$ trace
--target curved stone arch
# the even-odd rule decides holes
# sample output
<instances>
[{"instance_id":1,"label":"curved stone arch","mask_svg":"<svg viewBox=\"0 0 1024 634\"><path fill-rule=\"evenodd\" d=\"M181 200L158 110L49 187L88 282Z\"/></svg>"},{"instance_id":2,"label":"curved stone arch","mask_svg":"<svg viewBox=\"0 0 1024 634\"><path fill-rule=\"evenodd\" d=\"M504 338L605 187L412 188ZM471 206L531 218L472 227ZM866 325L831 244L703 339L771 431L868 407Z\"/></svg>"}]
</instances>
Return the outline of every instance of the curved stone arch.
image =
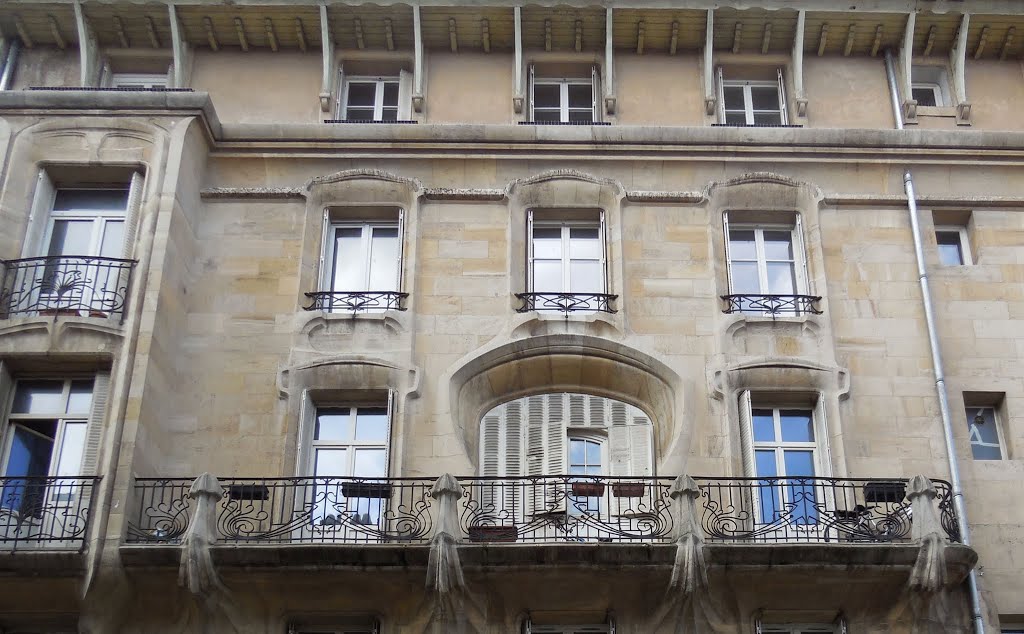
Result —
<instances>
[{"instance_id":1,"label":"curved stone arch","mask_svg":"<svg viewBox=\"0 0 1024 634\"><path fill-rule=\"evenodd\" d=\"M707 184L703 191L705 199L710 198L714 190L753 184L767 185L788 188L809 188L819 197L823 196L820 189L813 184L797 180L785 175L772 172L762 171L764 172L750 172L722 181L712 181Z\"/></svg>"},{"instance_id":2,"label":"curved stone arch","mask_svg":"<svg viewBox=\"0 0 1024 634\"><path fill-rule=\"evenodd\" d=\"M684 386L682 378L668 365L637 349L602 338L583 335L550 334L503 344L463 359L442 381L442 405L446 401L456 434L463 442L467 456L476 470L479 453L479 424L482 416L496 406L521 397L544 393L569 392L610 398L635 406L644 412L654 424L655 464L678 468L689 448L691 428L682 424Z\"/></svg>"}]
</instances>

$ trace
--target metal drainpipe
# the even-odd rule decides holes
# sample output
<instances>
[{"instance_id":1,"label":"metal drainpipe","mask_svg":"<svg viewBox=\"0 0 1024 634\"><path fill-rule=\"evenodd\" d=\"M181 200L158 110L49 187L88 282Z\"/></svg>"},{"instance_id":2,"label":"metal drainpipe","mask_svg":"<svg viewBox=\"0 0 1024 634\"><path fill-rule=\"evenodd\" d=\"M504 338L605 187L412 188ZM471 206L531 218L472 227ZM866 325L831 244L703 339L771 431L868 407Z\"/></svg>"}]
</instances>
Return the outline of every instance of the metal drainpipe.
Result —
<instances>
[{"instance_id":1,"label":"metal drainpipe","mask_svg":"<svg viewBox=\"0 0 1024 634\"><path fill-rule=\"evenodd\" d=\"M964 545L970 546L970 531L966 511L954 438L943 367L922 243L915 192L911 173L908 169L904 174L904 183L908 202L915 253L922 295L931 354L949 467L954 507L957 514L959 532ZM971 569L968 576L969 598L975 634L984 634L985 630L975 569ZM897 129L903 129L903 120L891 51L885 50L885 66Z\"/></svg>"},{"instance_id":2,"label":"metal drainpipe","mask_svg":"<svg viewBox=\"0 0 1024 634\"><path fill-rule=\"evenodd\" d=\"M8 49L6 57L2 67L2 74L0 74L0 90L8 90L12 79L17 60L20 44L17 40L12 40L11 44Z\"/></svg>"}]
</instances>

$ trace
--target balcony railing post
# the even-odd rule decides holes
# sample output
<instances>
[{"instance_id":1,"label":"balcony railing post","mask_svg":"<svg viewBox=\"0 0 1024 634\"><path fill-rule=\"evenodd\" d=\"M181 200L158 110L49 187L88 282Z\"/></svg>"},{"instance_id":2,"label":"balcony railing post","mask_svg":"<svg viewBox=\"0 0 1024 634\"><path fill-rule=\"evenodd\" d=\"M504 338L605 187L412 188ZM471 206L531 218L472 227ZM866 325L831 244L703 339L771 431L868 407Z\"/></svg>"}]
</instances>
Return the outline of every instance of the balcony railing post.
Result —
<instances>
[{"instance_id":1,"label":"balcony railing post","mask_svg":"<svg viewBox=\"0 0 1024 634\"><path fill-rule=\"evenodd\" d=\"M458 503L464 495L464 489L452 474L443 474L432 486L429 496L438 502L437 519L430 546L427 580L427 586L442 594L446 594L455 589L463 588L465 583L458 553L458 544L464 539L459 519Z\"/></svg>"},{"instance_id":2,"label":"balcony railing post","mask_svg":"<svg viewBox=\"0 0 1024 634\"><path fill-rule=\"evenodd\" d=\"M676 527L675 534L677 549L669 588L675 589L685 594L690 594L708 585L706 564L703 556L704 533L696 511L696 501L702 491L693 478L687 475L679 475L670 487L669 494L673 501L673 520Z\"/></svg>"},{"instance_id":3,"label":"balcony railing post","mask_svg":"<svg viewBox=\"0 0 1024 634\"><path fill-rule=\"evenodd\" d=\"M204 594L212 588L221 585L212 561L210 547L216 543L218 534L217 524L218 504L225 492L215 477L207 472L196 478L189 491L189 497L196 501L196 509L183 540L181 561L179 569L179 585L186 587L194 594Z\"/></svg>"},{"instance_id":4,"label":"balcony railing post","mask_svg":"<svg viewBox=\"0 0 1024 634\"><path fill-rule=\"evenodd\" d=\"M918 475L911 478L907 495L911 505L912 522L911 535L912 540L921 546L918 557L911 574L909 584L911 589L926 592L936 592L944 587L946 571L945 558L945 551L948 541L940 521L936 500L938 493L933 483L926 476Z\"/></svg>"}]
</instances>

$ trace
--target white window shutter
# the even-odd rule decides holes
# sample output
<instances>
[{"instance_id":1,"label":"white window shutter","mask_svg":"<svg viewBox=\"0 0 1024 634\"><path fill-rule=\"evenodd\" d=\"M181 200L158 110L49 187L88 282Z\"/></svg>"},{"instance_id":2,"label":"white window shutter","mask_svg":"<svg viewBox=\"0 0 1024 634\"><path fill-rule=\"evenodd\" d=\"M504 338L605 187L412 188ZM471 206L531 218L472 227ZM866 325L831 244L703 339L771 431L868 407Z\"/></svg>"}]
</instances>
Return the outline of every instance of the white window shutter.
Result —
<instances>
[{"instance_id":1,"label":"white window shutter","mask_svg":"<svg viewBox=\"0 0 1024 634\"><path fill-rule=\"evenodd\" d=\"M397 277L395 289L399 292L403 290L404 269L403 265L404 261L405 241L405 209L399 209L398 214L398 250Z\"/></svg>"},{"instance_id":2,"label":"white window shutter","mask_svg":"<svg viewBox=\"0 0 1024 634\"><path fill-rule=\"evenodd\" d=\"M788 109L786 99L786 92L783 72L782 68L777 68L778 91L781 113L781 124L788 124Z\"/></svg>"},{"instance_id":3,"label":"white window shutter","mask_svg":"<svg viewBox=\"0 0 1024 634\"><path fill-rule=\"evenodd\" d=\"M578 428L587 426L586 405L586 401L587 397L581 394L569 394L569 416L568 423L569 427Z\"/></svg>"},{"instance_id":4,"label":"white window shutter","mask_svg":"<svg viewBox=\"0 0 1024 634\"><path fill-rule=\"evenodd\" d=\"M543 394L526 398L527 417L526 422L526 453L525 476L543 476L546 466L545 461L546 437L545 403Z\"/></svg>"},{"instance_id":5,"label":"white window shutter","mask_svg":"<svg viewBox=\"0 0 1024 634\"><path fill-rule=\"evenodd\" d=\"M653 426L647 416L634 416L630 428L630 476L643 476L648 477L654 475L653 454Z\"/></svg>"},{"instance_id":6,"label":"white window shutter","mask_svg":"<svg viewBox=\"0 0 1024 634\"><path fill-rule=\"evenodd\" d=\"M548 409L546 419L547 442L546 451L546 475L554 475L565 474L567 470L566 459L566 440L567 432L564 414L564 394L547 394L547 401Z\"/></svg>"},{"instance_id":7,"label":"white window shutter","mask_svg":"<svg viewBox=\"0 0 1024 634\"><path fill-rule=\"evenodd\" d=\"M144 178L139 172L133 172L131 177L126 209L124 242L123 249L123 257L129 259L133 256L140 217L141 206L144 184Z\"/></svg>"},{"instance_id":8,"label":"white window shutter","mask_svg":"<svg viewBox=\"0 0 1024 634\"><path fill-rule=\"evenodd\" d=\"M528 67L528 80L529 84L528 88L529 92L529 120L531 121L535 120L534 110L535 100L534 102L535 79L535 66L531 63Z\"/></svg>"},{"instance_id":9,"label":"white window shutter","mask_svg":"<svg viewBox=\"0 0 1024 634\"><path fill-rule=\"evenodd\" d=\"M722 67L716 67L716 80L717 102L718 118L720 123L725 123L726 121L725 115L724 92L723 72Z\"/></svg>"},{"instance_id":10,"label":"white window shutter","mask_svg":"<svg viewBox=\"0 0 1024 634\"><path fill-rule=\"evenodd\" d=\"M37 182L31 207L25 240L23 244L22 257L30 257L46 254L46 245L42 244L43 238L54 202L56 191L52 181L44 169L40 169L37 178Z\"/></svg>"},{"instance_id":11,"label":"white window shutter","mask_svg":"<svg viewBox=\"0 0 1024 634\"><path fill-rule=\"evenodd\" d=\"M481 425L480 454L480 472L483 477L497 477L505 474L503 469L504 465L503 455L500 450L501 422L501 416L497 414L489 414L483 418Z\"/></svg>"},{"instance_id":12,"label":"white window shutter","mask_svg":"<svg viewBox=\"0 0 1024 634\"><path fill-rule=\"evenodd\" d=\"M395 421L396 401L396 395L394 390L388 390L387 401L387 423L385 443L385 473L387 477L391 477L391 454L392 448L391 441L393 434Z\"/></svg>"},{"instance_id":13,"label":"white window shutter","mask_svg":"<svg viewBox=\"0 0 1024 634\"><path fill-rule=\"evenodd\" d=\"M728 213L724 211L723 216L724 238L724 247L726 266L727 284L730 295L733 291L733 277L731 269L732 264L731 260L730 245L730 233Z\"/></svg>"},{"instance_id":14,"label":"white window shutter","mask_svg":"<svg viewBox=\"0 0 1024 634\"><path fill-rule=\"evenodd\" d=\"M6 417L8 413L13 391L14 382L7 362L0 360L0 415Z\"/></svg>"},{"instance_id":15,"label":"white window shutter","mask_svg":"<svg viewBox=\"0 0 1024 634\"><path fill-rule=\"evenodd\" d=\"M744 477L752 477L756 476L756 465L753 445L752 424L752 411L751 394L749 390L743 390L739 396L739 419L740 435L742 447L743 467Z\"/></svg>"},{"instance_id":16,"label":"white window shutter","mask_svg":"<svg viewBox=\"0 0 1024 634\"><path fill-rule=\"evenodd\" d=\"M604 429L611 426L610 413L608 410L608 399L594 396L588 397L589 403L589 408L587 422L587 426L593 428Z\"/></svg>"},{"instance_id":17,"label":"white window shutter","mask_svg":"<svg viewBox=\"0 0 1024 634\"><path fill-rule=\"evenodd\" d=\"M804 237L804 231L802 225L801 214L796 214L795 223L793 234L794 240L794 247L797 270L797 294L811 294L810 287L810 278L807 263L808 257Z\"/></svg>"},{"instance_id":18,"label":"white window shutter","mask_svg":"<svg viewBox=\"0 0 1024 634\"><path fill-rule=\"evenodd\" d=\"M813 426L818 449L818 464L814 466L817 470L816 475L824 477L831 477L832 473L832 462L830 450L829 434L830 434L826 413L825 400L824 394L818 393L813 413Z\"/></svg>"},{"instance_id":19,"label":"white window shutter","mask_svg":"<svg viewBox=\"0 0 1024 634\"><path fill-rule=\"evenodd\" d=\"M527 269L526 282L526 292L534 292L534 277L533 273L534 269L533 243L534 227L534 214L532 209L527 211L526 244Z\"/></svg>"},{"instance_id":20,"label":"white window shutter","mask_svg":"<svg viewBox=\"0 0 1024 634\"><path fill-rule=\"evenodd\" d=\"M607 240L605 210L599 211L599 236L601 259L601 270L603 278L603 292L610 293L611 286L609 278L609 271L607 253Z\"/></svg>"},{"instance_id":21,"label":"white window shutter","mask_svg":"<svg viewBox=\"0 0 1024 634\"><path fill-rule=\"evenodd\" d=\"M592 119L595 123L601 121L602 108L601 107L602 102L601 95L601 80L600 73L597 66L593 65L591 69L592 112Z\"/></svg>"},{"instance_id":22,"label":"white window shutter","mask_svg":"<svg viewBox=\"0 0 1024 634\"><path fill-rule=\"evenodd\" d=\"M407 121L412 119L412 100L413 76L411 72L403 69L399 74L398 116L398 120Z\"/></svg>"},{"instance_id":23,"label":"white window shutter","mask_svg":"<svg viewBox=\"0 0 1024 634\"><path fill-rule=\"evenodd\" d=\"M303 393L300 407L299 426L297 432L296 455L296 463L295 476L315 475L315 467L310 449L312 442L316 421L316 407L307 391Z\"/></svg>"},{"instance_id":24,"label":"white window shutter","mask_svg":"<svg viewBox=\"0 0 1024 634\"><path fill-rule=\"evenodd\" d=\"M88 423L86 441L82 461L82 475L90 476L97 475L100 447L104 430L110 386L110 372L98 372L94 379L91 411Z\"/></svg>"},{"instance_id":25,"label":"white window shutter","mask_svg":"<svg viewBox=\"0 0 1024 634\"><path fill-rule=\"evenodd\" d=\"M608 429L609 447L610 476L625 476L632 475L630 465L631 452L630 447L630 429L627 423L626 406L620 402L611 402L611 424Z\"/></svg>"},{"instance_id":26,"label":"white window shutter","mask_svg":"<svg viewBox=\"0 0 1024 634\"><path fill-rule=\"evenodd\" d=\"M327 268L333 264L334 255L333 253L332 234L329 209L323 209L322 238L322 247L320 253L319 265L320 282L318 290L323 291L332 290L331 279L330 273Z\"/></svg>"},{"instance_id":27,"label":"white window shutter","mask_svg":"<svg viewBox=\"0 0 1024 634\"><path fill-rule=\"evenodd\" d=\"M523 415L521 401L514 401L507 404L504 410L504 445L501 449L500 459L504 462L504 470L497 475L515 477L523 476L522 467Z\"/></svg>"},{"instance_id":28,"label":"white window shutter","mask_svg":"<svg viewBox=\"0 0 1024 634\"><path fill-rule=\"evenodd\" d=\"M338 68L338 84L335 105L335 118L340 119L345 119L346 110L344 100L346 89L346 85L343 65L339 61Z\"/></svg>"}]
</instances>

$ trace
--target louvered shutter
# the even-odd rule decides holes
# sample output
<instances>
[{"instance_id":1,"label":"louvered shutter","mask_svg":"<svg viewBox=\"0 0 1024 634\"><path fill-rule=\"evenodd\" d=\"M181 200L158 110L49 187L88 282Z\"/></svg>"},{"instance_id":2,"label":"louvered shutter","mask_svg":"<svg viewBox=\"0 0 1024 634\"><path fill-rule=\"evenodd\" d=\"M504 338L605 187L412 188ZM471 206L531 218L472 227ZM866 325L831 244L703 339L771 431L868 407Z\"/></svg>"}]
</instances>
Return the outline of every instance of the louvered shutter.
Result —
<instances>
[{"instance_id":1,"label":"louvered shutter","mask_svg":"<svg viewBox=\"0 0 1024 634\"><path fill-rule=\"evenodd\" d=\"M609 474L613 476L653 476L653 427L649 418L637 408L613 401L611 405L611 424L608 429L610 464Z\"/></svg>"},{"instance_id":2,"label":"louvered shutter","mask_svg":"<svg viewBox=\"0 0 1024 634\"><path fill-rule=\"evenodd\" d=\"M781 68L777 68L778 91L781 114L781 124L788 124L788 109L786 99L786 93L783 72Z\"/></svg>"},{"instance_id":3,"label":"louvered shutter","mask_svg":"<svg viewBox=\"0 0 1024 634\"><path fill-rule=\"evenodd\" d=\"M653 459L653 427L649 419L644 416L635 416L630 427L630 476L654 476Z\"/></svg>"},{"instance_id":4,"label":"louvered shutter","mask_svg":"<svg viewBox=\"0 0 1024 634\"><path fill-rule=\"evenodd\" d=\"M753 445L752 428L751 394L748 389L740 393L739 400L739 419L740 437L742 446L743 468L743 473L744 477L756 477L755 457Z\"/></svg>"},{"instance_id":5,"label":"louvered shutter","mask_svg":"<svg viewBox=\"0 0 1024 634\"><path fill-rule=\"evenodd\" d=\"M405 242L404 238L405 226L405 209L399 209L398 214L398 248L397 277L395 289L400 292L403 290L404 266L404 252Z\"/></svg>"},{"instance_id":6,"label":"louvered shutter","mask_svg":"<svg viewBox=\"0 0 1024 634\"><path fill-rule=\"evenodd\" d=\"M144 182L143 176L137 172L133 172L130 183L126 209L125 224L125 232L123 250L123 257L129 259L133 256L139 222Z\"/></svg>"},{"instance_id":7,"label":"louvered shutter","mask_svg":"<svg viewBox=\"0 0 1024 634\"><path fill-rule=\"evenodd\" d=\"M97 475L100 448L104 430L110 386L110 372L98 372L95 377L93 386L92 405L87 430L86 441L82 461L82 475L90 476Z\"/></svg>"},{"instance_id":8,"label":"louvered shutter","mask_svg":"<svg viewBox=\"0 0 1024 634\"><path fill-rule=\"evenodd\" d=\"M497 477L503 474L503 456L500 449L501 417L496 412L485 416L482 420L480 445L481 449L480 468L481 475L487 477Z\"/></svg>"},{"instance_id":9,"label":"louvered shutter","mask_svg":"<svg viewBox=\"0 0 1024 634\"><path fill-rule=\"evenodd\" d=\"M37 182L29 217L28 225L22 251L22 257L26 258L46 254L46 245L42 244L50 214L54 202L56 191L52 181L45 170L41 169L37 176Z\"/></svg>"},{"instance_id":10,"label":"louvered shutter","mask_svg":"<svg viewBox=\"0 0 1024 634\"><path fill-rule=\"evenodd\" d=\"M333 286L330 273L328 269L333 267L333 260L336 254L333 251L333 233L330 218L330 212L326 207L323 211L322 228L322 244L319 261L319 284L316 290L321 291L333 290Z\"/></svg>"},{"instance_id":11,"label":"louvered shutter","mask_svg":"<svg viewBox=\"0 0 1024 634\"><path fill-rule=\"evenodd\" d=\"M587 426L586 407L586 396L579 394L569 394L569 409L568 426L574 428Z\"/></svg>"},{"instance_id":12,"label":"louvered shutter","mask_svg":"<svg viewBox=\"0 0 1024 634\"><path fill-rule=\"evenodd\" d=\"M9 411L9 407L12 396L14 382L8 366L7 362L0 360L0 415L6 417Z\"/></svg>"},{"instance_id":13,"label":"louvered shutter","mask_svg":"<svg viewBox=\"0 0 1024 634\"><path fill-rule=\"evenodd\" d=\"M528 65L528 80L529 84L528 88L529 94L529 120L534 122L534 110L535 72L535 68L533 64Z\"/></svg>"},{"instance_id":14,"label":"louvered shutter","mask_svg":"<svg viewBox=\"0 0 1024 634\"><path fill-rule=\"evenodd\" d=\"M399 76L398 115L398 119L405 121L411 120L412 116L412 73L405 70L401 70Z\"/></svg>"},{"instance_id":15,"label":"louvered shutter","mask_svg":"<svg viewBox=\"0 0 1024 634\"><path fill-rule=\"evenodd\" d=\"M335 105L335 118L340 119L344 119L346 114L346 104L343 102L345 93L347 89L344 78L344 70L343 65L339 63L338 68L338 84Z\"/></svg>"},{"instance_id":16,"label":"louvered shutter","mask_svg":"<svg viewBox=\"0 0 1024 634\"><path fill-rule=\"evenodd\" d=\"M725 113L724 92L723 71L720 66L716 68L716 80L717 102L718 118L720 123L726 123Z\"/></svg>"},{"instance_id":17,"label":"louvered shutter","mask_svg":"<svg viewBox=\"0 0 1024 634\"><path fill-rule=\"evenodd\" d=\"M527 211L526 244L526 259L527 263L526 280L526 292L535 292L534 283L534 252L533 247L534 225L534 214L532 209Z\"/></svg>"},{"instance_id":18,"label":"louvered shutter","mask_svg":"<svg viewBox=\"0 0 1024 634\"><path fill-rule=\"evenodd\" d=\"M315 475L315 470L310 448L314 435L316 420L316 407L308 392L304 392L301 400L299 420L299 427L297 432L295 476Z\"/></svg>"},{"instance_id":19,"label":"louvered shutter","mask_svg":"<svg viewBox=\"0 0 1024 634\"><path fill-rule=\"evenodd\" d=\"M818 459L815 467L817 471L816 475L824 477L831 477L832 473L831 464L832 466L829 437L830 432L827 420L824 395L819 393L815 405L813 413L813 427L818 448Z\"/></svg>"},{"instance_id":20,"label":"louvered shutter","mask_svg":"<svg viewBox=\"0 0 1024 634\"><path fill-rule=\"evenodd\" d=\"M630 475L630 432L625 404L617 401L612 401L610 409L610 424L608 428L610 467L610 476L625 476Z\"/></svg>"},{"instance_id":21,"label":"louvered shutter","mask_svg":"<svg viewBox=\"0 0 1024 634\"><path fill-rule=\"evenodd\" d=\"M591 69L592 106L592 121L596 122L600 122L602 118L602 110L601 106L602 102L601 83L600 72L595 64Z\"/></svg>"},{"instance_id":22,"label":"louvered shutter","mask_svg":"<svg viewBox=\"0 0 1024 634\"><path fill-rule=\"evenodd\" d=\"M733 284L732 263L731 259L730 236L730 230L728 213L723 213L724 241L724 249L726 265L727 285L730 294L734 293Z\"/></svg>"},{"instance_id":23,"label":"louvered shutter","mask_svg":"<svg viewBox=\"0 0 1024 634\"><path fill-rule=\"evenodd\" d=\"M387 423L385 443L385 474L387 478L392 476L390 468L391 464L391 450L392 452L391 440L393 437L393 430L395 422L395 411L396 399L394 390L388 390L387 403Z\"/></svg>"},{"instance_id":24,"label":"louvered shutter","mask_svg":"<svg viewBox=\"0 0 1024 634\"><path fill-rule=\"evenodd\" d=\"M546 457L546 475L554 475L565 474L567 470L566 459L566 449L565 445L567 433L564 411L564 400L565 394L547 394L547 406L546 423L547 445L545 449Z\"/></svg>"},{"instance_id":25,"label":"louvered shutter","mask_svg":"<svg viewBox=\"0 0 1024 634\"><path fill-rule=\"evenodd\" d=\"M800 214L796 214L793 234L794 246L794 256L796 263L797 285L796 294L811 294L810 287L810 281L807 263L807 254L804 237L804 233Z\"/></svg>"}]
</instances>

